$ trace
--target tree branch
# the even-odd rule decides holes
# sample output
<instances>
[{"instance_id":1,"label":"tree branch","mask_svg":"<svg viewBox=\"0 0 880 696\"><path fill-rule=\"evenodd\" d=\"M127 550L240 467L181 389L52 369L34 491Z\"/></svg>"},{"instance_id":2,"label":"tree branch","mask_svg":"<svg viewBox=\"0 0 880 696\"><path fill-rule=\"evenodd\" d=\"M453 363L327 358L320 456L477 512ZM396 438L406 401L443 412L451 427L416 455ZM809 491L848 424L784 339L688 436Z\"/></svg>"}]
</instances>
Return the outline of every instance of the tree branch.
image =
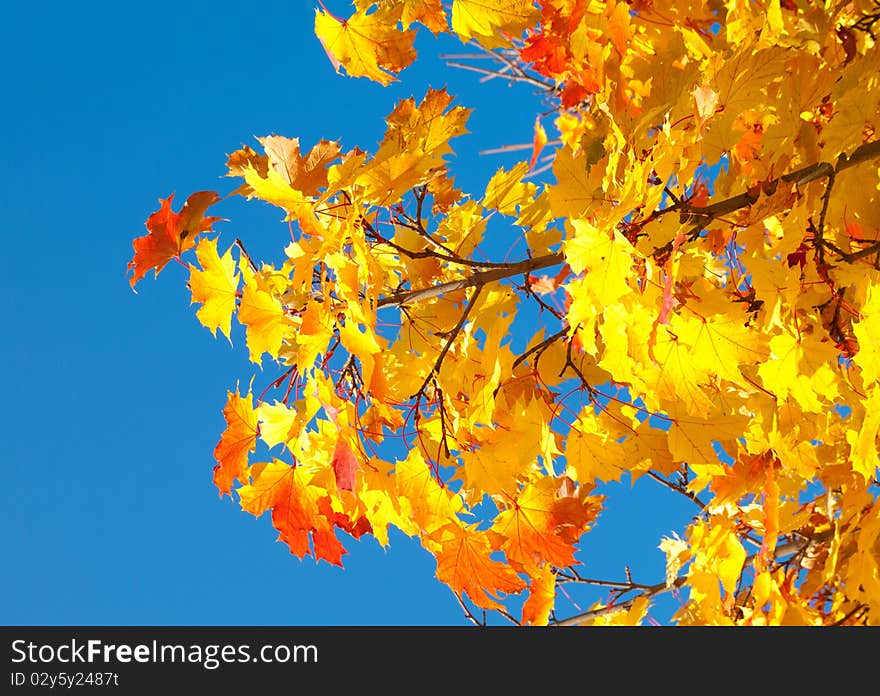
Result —
<instances>
[{"instance_id":1,"label":"tree branch","mask_svg":"<svg viewBox=\"0 0 880 696\"><path fill-rule=\"evenodd\" d=\"M422 289L396 292L378 301L377 308L410 304L464 288L479 286L516 275L561 264L565 261L565 254L561 251L556 253L519 261L475 273L468 277ZM793 183L798 186L823 178L828 178L856 165L880 157L880 140L859 146L851 155L841 154L836 165L825 162L814 163L768 182L765 188L772 189L781 182ZM701 208L696 208L682 205L680 220L683 224L694 223L694 230L700 230L715 219L752 205L758 200L758 194L746 192ZM851 262L880 251L880 242L878 244L851 254L838 252L844 261Z\"/></svg>"},{"instance_id":2,"label":"tree branch","mask_svg":"<svg viewBox=\"0 0 880 696\"><path fill-rule=\"evenodd\" d=\"M468 301L462 314L456 325L452 330L448 332L448 338L439 355L433 367L427 376L419 389L413 396L417 397L423 394L425 389L430 381L438 374L446 355L465 323L482 290L483 284L476 285L474 293Z\"/></svg>"},{"instance_id":3,"label":"tree branch","mask_svg":"<svg viewBox=\"0 0 880 696\"><path fill-rule=\"evenodd\" d=\"M685 485L679 485L663 477L651 470L647 470L647 475L662 485L673 491L681 494L693 502L703 511L707 508L706 504L694 493L688 490Z\"/></svg>"},{"instance_id":4,"label":"tree branch","mask_svg":"<svg viewBox=\"0 0 880 696\"><path fill-rule=\"evenodd\" d=\"M880 157L880 140L859 146L850 156L842 153L838 159L836 166L826 162L818 162L781 176L767 183L764 188L774 190L781 182L792 183L798 186L802 186L815 180L831 177L862 162ZM701 208L684 207L680 218L681 224L693 223L702 227L715 219L752 205L758 200L759 194L746 192Z\"/></svg>"},{"instance_id":5,"label":"tree branch","mask_svg":"<svg viewBox=\"0 0 880 696\"><path fill-rule=\"evenodd\" d=\"M652 585L646 586L644 590L620 603L583 612L572 617L554 622L549 625L555 626L577 626L593 619L608 615L612 613L630 608L635 601L640 598L649 598L660 595L683 586L687 579L686 575L677 578L673 583L669 584L662 582ZM776 560L787 555L800 553L813 541L819 540L799 539L776 547L774 556ZM743 568L754 560L760 552L747 556L743 564Z\"/></svg>"},{"instance_id":6,"label":"tree branch","mask_svg":"<svg viewBox=\"0 0 880 696\"><path fill-rule=\"evenodd\" d=\"M552 254L507 264L502 267L477 272L472 275L462 279L440 284L423 289L397 292L378 301L377 307L398 306L410 304L468 287L481 286L494 281L563 263L565 259L563 252Z\"/></svg>"},{"instance_id":7,"label":"tree branch","mask_svg":"<svg viewBox=\"0 0 880 696\"><path fill-rule=\"evenodd\" d=\"M537 353L540 355L545 350L552 344L567 335L569 329L565 328L558 332L544 339L540 342L536 344L515 359L510 369L515 370L517 366L526 360L531 355Z\"/></svg>"}]
</instances>

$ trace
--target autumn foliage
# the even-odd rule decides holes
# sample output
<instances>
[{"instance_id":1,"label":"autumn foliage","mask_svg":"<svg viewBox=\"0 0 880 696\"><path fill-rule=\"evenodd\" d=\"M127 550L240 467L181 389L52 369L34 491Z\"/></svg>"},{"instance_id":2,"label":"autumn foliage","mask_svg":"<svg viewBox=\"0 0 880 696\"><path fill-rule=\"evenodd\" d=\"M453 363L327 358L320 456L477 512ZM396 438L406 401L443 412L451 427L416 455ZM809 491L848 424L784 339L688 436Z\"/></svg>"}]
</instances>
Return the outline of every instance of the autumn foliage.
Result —
<instances>
[{"instance_id":1,"label":"autumn foliage","mask_svg":"<svg viewBox=\"0 0 880 696\"><path fill-rule=\"evenodd\" d=\"M482 190L466 194L455 187L450 140L465 134L470 111L441 89L399 102L386 119L386 135L372 153L325 140L306 148L297 139L272 135L230 154L227 165L238 195L276 205L291 224L291 240L277 265L251 258L243 241L213 233L216 192L194 192L177 213L168 197L146 222L148 233L134 241L131 285L175 259L186 265L200 323L230 338L233 317L240 323L263 389L229 391L213 482L254 516L267 513L291 552L341 565L345 542L368 534L387 545L391 526L417 539L436 559L436 572L475 622L485 608L523 624L641 623L657 597L670 590L681 599L672 621L681 624L880 624L880 514L877 437L880 426L880 55L875 40L880 10L877 2L576 0L357 0L348 17L316 9L315 32L337 72L387 85L414 60L416 31L447 32L485 52L503 78L540 88L552 115L538 118L522 163L496 171ZM587 578L574 558L581 538L602 522L605 482L646 477L693 502L694 520L674 536L656 540L668 557L665 579ZM568 617L554 611L560 586L579 581L608 587L608 599ZM493 257L489 218L520 240L510 260Z\"/></svg>"}]
</instances>

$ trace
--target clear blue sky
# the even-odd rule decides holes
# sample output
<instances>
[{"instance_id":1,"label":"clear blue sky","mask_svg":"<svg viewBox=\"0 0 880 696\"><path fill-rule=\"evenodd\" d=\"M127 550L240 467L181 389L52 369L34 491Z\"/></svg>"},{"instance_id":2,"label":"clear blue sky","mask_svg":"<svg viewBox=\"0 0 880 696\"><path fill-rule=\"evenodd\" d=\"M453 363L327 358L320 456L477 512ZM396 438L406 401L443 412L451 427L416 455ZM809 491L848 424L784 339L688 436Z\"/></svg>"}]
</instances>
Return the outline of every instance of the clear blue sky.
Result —
<instances>
[{"instance_id":1,"label":"clear blue sky","mask_svg":"<svg viewBox=\"0 0 880 696\"><path fill-rule=\"evenodd\" d=\"M125 274L133 237L145 233L143 222L161 198L176 191L178 204L196 189L232 190L233 180L222 178L226 154L271 132L299 138L307 148L322 136L373 151L384 129L383 119L397 100L446 85L461 104L475 109L468 126L473 134L454 141L456 183L479 195L492 171L512 158L477 155L481 149L528 141L539 104L527 87L479 83L476 75L447 68L437 54L461 47L451 40L437 43L422 29L418 43L422 59L389 88L336 75L312 32L312 3L260 3L257 11L232 2L155 2L145 3L13 3L5 7L0 39L5 94L0 119L5 179L0 194L3 234L0 274L5 320L0 352L7 392L0 408L5 495L2 510L4 571L0 577L0 624L274 624L295 625L464 624L455 598L434 577L434 559L399 533L386 551L370 538L349 544L344 571L306 557L301 563L277 542L267 516L256 520L227 498L220 500L211 481L212 451L222 428L226 391L253 374L242 340L231 347L198 324L185 287L186 273L172 263L155 282L149 275L132 294ZM696 508L648 480L636 485L632 502L609 507L584 547L585 573L618 580L628 562L637 581L655 582L664 576L659 538L684 524ZM279 210L238 199L218 204L216 212L232 221L217 226L223 248L239 235L255 257L274 258L289 238ZM337 0L327 6L344 15L350 6ZM663 620L670 606L665 602L652 616ZM626 494L628 483L608 488ZM576 611L559 603L562 615Z\"/></svg>"}]
</instances>

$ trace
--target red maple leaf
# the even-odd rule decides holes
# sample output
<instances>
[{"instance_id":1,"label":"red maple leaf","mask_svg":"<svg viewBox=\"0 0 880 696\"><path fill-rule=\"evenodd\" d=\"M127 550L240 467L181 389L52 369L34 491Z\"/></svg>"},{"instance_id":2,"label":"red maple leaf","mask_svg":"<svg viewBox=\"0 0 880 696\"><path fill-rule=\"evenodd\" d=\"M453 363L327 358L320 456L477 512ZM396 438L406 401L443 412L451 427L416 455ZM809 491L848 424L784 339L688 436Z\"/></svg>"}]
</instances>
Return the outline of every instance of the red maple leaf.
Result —
<instances>
[{"instance_id":1,"label":"red maple leaf","mask_svg":"<svg viewBox=\"0 0 880 696\"><path fill-rule=\"evenodd\" d=\"M213 222L223 219L218 217L204 217L206 210L220 199L218 193L211 191L200 191L190 195L179 213L175 213L171 207L174 194L165 199L160 199L160 209L149 216L146 225L149 233L133 240L134 255L127 268L132 274L130 281L132 288L151 269L155 269L156 276L171 258L179 258L183 252L195 246L195 238L200 232L210 231Z\"/></svg>"}]
</instances>

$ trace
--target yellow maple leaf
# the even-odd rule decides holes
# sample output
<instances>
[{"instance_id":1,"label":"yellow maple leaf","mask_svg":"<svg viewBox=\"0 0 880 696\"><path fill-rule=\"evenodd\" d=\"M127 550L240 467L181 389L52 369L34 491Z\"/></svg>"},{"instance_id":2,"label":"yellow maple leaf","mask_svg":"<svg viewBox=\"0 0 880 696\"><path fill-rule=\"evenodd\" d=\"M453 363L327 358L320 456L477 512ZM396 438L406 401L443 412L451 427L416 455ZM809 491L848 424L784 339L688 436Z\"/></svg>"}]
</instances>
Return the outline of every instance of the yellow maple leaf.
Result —
<instances>
[{"instance_id":1,"label":"yellow maple leaf","mask_svg":"<svg viewBox=\"0 0 880 696\"><path fill-rule=\"evenodd\" d=\"M739 415L700 414L708 418L678 412L682 409L673 408L669 411L674 417L667 434L670 453L677 462L684 462L693 467L699 467L699 475L723 473L723 467L719 461L713 443L719 441L735 442L744 432L749 421L748 417Z\"/></svg>"},{"instance_id":2,"label":"yellow maple leaf","mask_svg":"<svg viewBox=\"0 0 880 696\"><path fill-rule=\"evenodd\" d=\"M658 547L666 556L666 587L672 587L676 581L680 570L689 560L691 556L688 543L680 538L677 534L673 533L673 537L663 537Z\"/></svg>"},{"instance_id":3,"label":"yellow maple leaf","mask_svg":"<svg viewBox=\"0 0 880 696\"><path fill-rule=\"evenodd\" d=\"M599 615L585 620L579 625L590 626L637 626L641 624L650 606L650 598L641 594L633 600L631 604L616 609L598 604L593 606L590 610L606 610Z\"/></svg>"},{"instance_id":4,"label":"yellow maple leaf","mask_svg":"<svg viewBox=\"0 0 880 696\"><path fill-rule=\"evenodd\" d=\"M788 333L784 333L774 337L770 341L771 359L761 364L758 369L764 386L781 400L785 400L790 395L798 402L803 409L812 412L817 412L827 407L828 401L833 402L836 391L831 364L837 362L838 352L834 346L820 341L814 334L798 337Z\"/></svg>"},{"instance_id":5,"label":"yellow maple leaf","mask_svg":"<svg viewBox=\"0 0 880 696\"><path fill-rule=\"evenodd\" d=\"M412 449L404 460L398 461L395 466L394 476L401 502L405 501L410 506L407 514L424 533L430 534L451 522L457 522L457 513L463 509L462 498L445 487L441 487L433 477L430 469L419 449Z\"/></svg>"},{"instance_id":6,"label":"yellow maple leaf","mask_svg":"<svg viewBox=\"0 0 880 696\"><path fill-rule=\"evenodd\" d=\"M878 457L877 437L880 430L880 385L874 385L864 402L865 408L865 415L858 430L849 428L846 433L846 439L851 448L850 460L854 470L863 476L866 481L871 481L880 463L880 457Z\"/></svg>"},{"instance_id":7,"label":"yellow maple leaf","mask_svg":"<svg viewBox=\"0 0 880 696\"><path fill-rule=\"evenodd\" d=\"M609 233L599 229L585 219L572 220L572 233L566 240L564 246L566 260L574 273L584 273L584 280L577 289L590 293L599 308L614 304L624 295L632 291L628 282L632 275L633 255L639 255L626 238L616 231Z\"/></svg>"},{"instance_id":8,"label":"yellow maple leaf","mask_svg":"<svg viewBox=\"0 0 880 696\"><path fill-rule=\"evenodd\" d=\"M699 520L693 524L688 540L693 560L687 575L691 601L698 604L706 622L731 623L723 614L722 600L720 592L721 587L728 594L734 593L746 558L746 552L736 535L734 526L735 522L724 516L714 514L709 521Z\"/></svg>"},{"instance_id":9,"label":"yellow maple leaf","mask_svg":"<svg viewBox=\"0 0 880 696\"><path fill-rule=\"evenodd\" d=\"M196 315L203 325L211 330L215 337L217 328L230 340L231 318L235 309L236 295L240 277L235 271L235 263L231 255L231 248L226 251L222 258L218 255L217 240L201 238L195 253L202 269L200 270L191 264L189 285L193 303L202 303L201 307L197 310Z\"/></svg>"},{"instance_id":10,"label":"yellow maple leaf","mask_svg":"<svg viewBox=\"0 0 880 696\"><path fill-rule=\"evenodd\" d=\"M337 72L342 66L351 77L365 76L384 85L396 80L395 75L412 62L417 57L413 45L416 31L412 30L400 31L397 27L402 8L392 6L369 14L364 10L360 10L346 20L341 20L327 12L316 10L315 31Z\"/></svg>"},{"instance_id":11,"label":"yellow maple leaf","mask_svg":"<svg viewBox=\"0 0 880 696\"><path fill-rule=\"evenodd\" d=\"M408 29L413 22L419 22L435 34L446 31L448 27L448 22L442 0L398 0L402 5L401 23L404 29Z\"/></svg>"},{"instance_id":12,"label":"yellow maple leaf","mask_svg":"<svg viewBox=\"0 0 880 696\"><path fill-rule=\"evenodd\" d=\"M452 152L448 141L453 137L466 133L465 124L472 110L461 107L448 108L453 98L444 90L429 89L418 106L412 98L399 101L386 120L388 125L379 150L373 158L366 162L355 159L347 176L364 189L361 195L363 201L383 205L393 204L414 186L429 182L434 176L443 176L444 156ZM341 168L336 171L331 170L330 178L337 179L342 175Z\"/></svg>"},{"instance_id":13,"label":"yellow maple leaf","mask_svg":"<svg viewBox=\"0 0 880 696\"><path fill-rule=\"evenodd\" d=\"M556 179L556 183L548 187L549 204L555 216L580 216L595 204L604 202L605 197L601 187L607 159L601 140L593 147L575 152L569 145L557 150L553 163L552 170Z\"/></svg>"},{"instance_id":14,"label":"yellow maple leaf","mask_svg":"<svg viewBox=\"0 0 880 696\"><path fill-rule=\"evenodd\" d=\"M859 350L853 360L861 369L863 380L868 384L880 380L880 284L875 283L868 286L866 296L866 300L860 311L860 320L853 325L853 331L859 343Z\"/></svg>"},{"instance_id":15,"label":"yellow maple leaf","mask_svg":"<svg viewBox=\"0 0 880 696\"><path fill-rule=\"evenodd\" d=\"M417 106L413 98L400 100L386 119L388 126L382 141L382 145L393 144L401 151L413 150L436 156L444 155L452 152L449 142L451 138L467 133L465 125L473 109L457 106L449 109L453 101L453 96L443 89L428 89L422 100Z\"/></svg>"},{"instance_id":16,"label":"yellow maple leaf","mask_svg":"<svg viewBox=\"0 0 880 696\"><path fill-rule=\"evenodd\" d=\"M538 16L538 11L531 0L454 0L452 8L452 29L463 42L475 37L489 47L497 45L499 32L516 35L535 22Z\"/></svg>"},{"instance_id":17,"label":"yellow maple leaf","mask_svg":"<svg viewBox=\"0 0 880 696\"><path fill-rule=\"evenodd\" d=\"M280 444L287 444L290 439L297 417L297 412L283 403L271 404L267 402L261 402L257 409L260 427L259 428L260 437L270 448Z\"/></svg>"},{"instance_id":18,"label":"yellow maple leaf","mask_svg":"<svg viewBox=\"0 0 880 696\"><path fill-rule=\"evenodd\" d=\"M260 364L263 353L268 353L274 358L278 357L283 339L290 326L281 302L274 294L260 287L253 274L245 274L245 281L238 316L239 321L246 327L246 340L252 362Z\"/></svg>"},{"instance_id":19,"label":"yellow maple leaf","mask_svg":"<svg viewBox=\"0 0 880 696\"><path fill-rule=\"evenodd\" d=\"M537 187L533 184L522 182L522 177L529 171L529 164L525 162L520 162L509 171L499 168L487 185L483 205L486 209L496 209L503 214L510 215L516 214L517 207L530 199Z\"/></svg>"},{"instance_id":20,"label":"yellow maple leaf","mask_svg":"<svg viewBox=\"0 0 880 696\"><path fill-rule=\"evenodd\" d=\"M621 461L621 454L613 445L613 439L609 437L592 405L587 405L581 412L568 434L565 445L566 462L573 471L572 476L582 483L592 484L595 480L608 481L615 481L619 480L627 463Z\"/></svg>"}]
</instances>

